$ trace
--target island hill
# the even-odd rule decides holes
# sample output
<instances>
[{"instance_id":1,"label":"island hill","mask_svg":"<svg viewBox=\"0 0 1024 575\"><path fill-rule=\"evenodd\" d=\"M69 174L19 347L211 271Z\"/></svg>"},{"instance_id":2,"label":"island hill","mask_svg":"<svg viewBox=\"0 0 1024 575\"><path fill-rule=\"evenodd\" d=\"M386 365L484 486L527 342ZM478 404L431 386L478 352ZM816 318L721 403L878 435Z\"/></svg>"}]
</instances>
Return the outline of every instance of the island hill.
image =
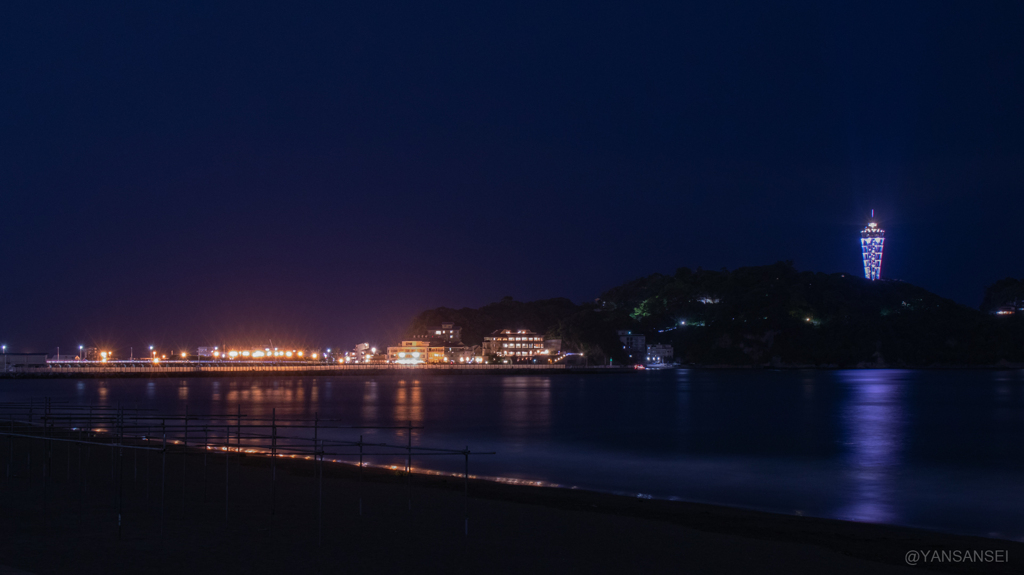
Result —
<instances>
[{"instance_id":1,"label":"island hill","mask_svg":"<svg viewBox=\"0 0 1024 575\"><path fill-rule=\"evenodd\" d=\"M988 288L981 310L964 306L902 281L888 280L870 281L860 276L797 271L790 261L771 265L716 271L681 268L673 275L654 274L610 289L593 302L578 305L564 298L519 303L510 297L477 309L438 308L421 312L408 327L409 336L446 321L460 324L465 345L480 345L484 337L499 329L529 329L550 339L560 339L563 352L578 352L592 363L618 365L632 363L620 337L621 329L646 336L648 344L673 345L678 363L709 366L816 367L895 367L992 366L1024 363L1024 321L1020 321L1024 282L1007 278Z\"/></svg>"}]
</instances>

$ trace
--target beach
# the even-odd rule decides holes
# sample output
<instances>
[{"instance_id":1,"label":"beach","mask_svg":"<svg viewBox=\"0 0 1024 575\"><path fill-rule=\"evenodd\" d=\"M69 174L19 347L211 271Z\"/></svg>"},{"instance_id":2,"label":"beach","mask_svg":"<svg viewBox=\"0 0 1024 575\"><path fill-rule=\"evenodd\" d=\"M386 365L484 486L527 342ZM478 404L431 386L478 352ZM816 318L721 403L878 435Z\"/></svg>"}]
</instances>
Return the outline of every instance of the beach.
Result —
<instances>
[{"instance_id":1,"label":"beach","mask_svg":"<svg viewBox=\"0 0 1024 575\"><path fill-rule=\"evenodd\" d=\"M407 573L680 573L909 573L913 572L1024 573L1015 558L1024 556L1022 543L889 526L773 514L726 507L605 494L582 490L514 485L471 478L466 485L461 477L404 472L325 462L320 475L313 461L277 458L275 482L269 457L197 450L170 452L126 450L122 458L113 457L114 448L54 443L47 457L43 440L0 438L0 454L13 447L12 477L4 476L0 493L0 565L30 573ZM1009 563L941 563L907 566L906 552L932 549L1005 550ZM48 459L49 478L43 479L43 459Z\"/></svg>"}]
</instances>

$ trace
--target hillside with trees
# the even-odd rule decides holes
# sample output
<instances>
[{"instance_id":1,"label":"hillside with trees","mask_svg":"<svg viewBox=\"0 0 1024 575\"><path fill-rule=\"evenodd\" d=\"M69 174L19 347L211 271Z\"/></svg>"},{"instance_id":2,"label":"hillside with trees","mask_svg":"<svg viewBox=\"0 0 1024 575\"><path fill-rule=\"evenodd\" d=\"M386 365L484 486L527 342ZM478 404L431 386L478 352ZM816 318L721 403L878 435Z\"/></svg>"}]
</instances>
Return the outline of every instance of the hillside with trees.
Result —
<instances>
[{"instance_id":1,"label":"hillside with trees","mask_svg":"<svg viewBox=\"0 0 1024 575\"><path fill-rule=\"evenodd\" d=\"M528 302L515 301L512 297L505 297L500 301L486 305L478 309L464 308L460 309L438 308L422 312L414 318L406 332L405 337L410 339L426 332L428 327L438 325L443 322L453 322L462 327L462 339L464 344L471 346L481 345L483 338L496 330L505 329L528 329L540 334L548 335L559 322L577 313L581 308L566 298L558 298Z\"/></svg>"},{"instance_id":2,"label":"hillside with trees","mask_svg":"<svg viewBox=\"0 0 1024 575\"><path fill-rule=\"evenodd\" d=\"M1024 281L1013 278L1005 278L996 282L987 288L981 306L981 311L988 313L993 313L1001 309L1008 309L1018 313L1024 306Z\"/></svg>"},{"instance_id":3,"label":"hillside with trees","mask_svg":"<svg viewBox=\"0 0 1024 575\"><path fill-rule=\"evenodd\" d=\"M477 310L440 308L421 313L409 328L410 335L427 326L450 320L463 325L466 344L478 344L484 335L501 328L529 329L563 341L563 349L585 353L595 362L625 362L615 330L626 329L647 335L648 343L672 344L680 361L700 365L758 366L905 367L992 365L1003 362L1024 363L1024 323L1016 317L999 317L945 299L912 284L890 280L871 282L860 276L797 271L790 261L770 265L717 271L681 268L672 275L654 274L608 290L596 301L578 305L564 299L520 303L508 298ZM988 289L985 305L998 306L1005 299L1015 301L1021 284L1006 280Z\"/></svg>"}]
</instances>

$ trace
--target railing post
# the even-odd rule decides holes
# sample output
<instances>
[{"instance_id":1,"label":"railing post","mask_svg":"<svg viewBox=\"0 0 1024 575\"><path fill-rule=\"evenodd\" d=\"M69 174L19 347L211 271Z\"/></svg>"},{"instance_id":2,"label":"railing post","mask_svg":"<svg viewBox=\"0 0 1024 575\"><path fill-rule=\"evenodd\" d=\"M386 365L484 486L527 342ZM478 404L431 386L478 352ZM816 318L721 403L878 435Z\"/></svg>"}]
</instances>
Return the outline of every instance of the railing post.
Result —
<instances>
[{"instance_id":1,"label":"railing post","mask_svg":"<svg viewBox=\"0 0 1024 575\"><path fill-rule=\"evenodd\" d=\"M91 444L86 446L86 451L85 470L82 475L83 483L82 488L83 500L84 504L84 496L87 492L88 482L88 474L91 469ZM87 434L87 440L90 436Z\"/></svg>"},{"instance_id":2,"label":"railing post","mask_svg":"<svg viewBox=\"0 0 1024 575\"><path fill-rule=\"evenodd\" d=\"M182 515L185 516L186 500L187 476L186 471L188 442L188 423L189 419L188 414L188 405L186 401L185 410L184 437L183 440L182 465L182 495L181 499L182 511Z\"/></svg>"},{"instance_id":3,"label":"railing post","mask_svg":"<svg viewBox=\"0 0 1024 575\"><path fill-rule=\"evenodd\" d=\"M118 540L121 540L122 534L123 493L123 408L119 408L118 413L118 423L120 430L121 441L119 441L118 454L119 467L118 472Z\"/></svg>"},{"instance_id":4,"label":"railing post","mask_svg":"<svg viewBox=\"0 0 1024 575\"><path fill-rule=\"evenodd\" d=\"M71 481L71 456L72 444L68 441L66 454L67 456L67 461L66 478L69 485ZM72 439L72 433L69 425L67 428L68 440Z\"/></svg>"},{"instance_id":5,"label":"railing post","mask_svg":"<svg viewBox=\"0 0 1024 575\"><path fill-rule=\"evenodd\" d=\"M204 488L204 493L203 501L205 505L207 500L208 482L208 462L209 440L209 431L207 427L204 427L204 456L203 460L204 466L203 482Z\"/></svg>"},{"instance_id":6,"label":"railing post","mask_svg":"<svg viewBox=\"0 0 1024 575\"><path fill-rule=\"evenodd\" d=\"M324 453L323 442L321 439L321 444L319 452L318 471L319 471L318 492L318 546L322 547L322 538L323 498L323 461Z\"/></svg>"},{"instance_id":7,"label":"railing post","mask_svg":"<svg viewBox=\"0 0 1024 575\"><path fill-rule=\"evenodd\" d=\"M469 450L467 445L464 451L465 464L464 471L464 530L465 536L468 536L468 486Z\"/></svg>"},{"instance_id":8,"label":"railing post","mask_svg":"<svg viewBox=\"0 0 1024 575\"><path fill-rule=\"evenodd\" d=\"M83 431L80 425L78 429L79 433L78 438L80 443L78 445L78 459L79 467L78 467L80 478L80 483L83 483L83 487L84 485L83 481L84 476L82 464L82 446L81 442L83 437Z\"/></svg>"},{"instance_id":9,"label":"railing post","mask_svg":"<svg viewBox=\"0 0 1024 575\"><path fill-rule=\"evenodd\" d=\"M43 477L44 481L43 498L44 512L48 510L49 466L49 448L50 444L49 437L49 397L45 397L44 414L42 419L42 423L44 428L43 441Z\"/></svg>"},{"instance_id":10,"label":"railing post","mask_svg":"<svg viewBox=\"0 0 1024 575\"><path fill-rule=\"evenodd\" d=\"M7 466L7 477L10 481L12 469L14 456L13 453L13 445L14 423L14 413L11 414L10 429L12 434L9 438L9 460Z\"/></svg>"},{"instance_id":11,"label":"railing post","mask_svg":"<svg viewBox=\"0 0 1024 575\"><path fill-rule=\"evenodd\" d=\"M364 465L363 460L363 437L361 434L359 437L359 515L362 516L363 512L363 469Z\"/></svg>"},{"instance_id":12,"label":"railing post","mask_svg":"<svg viewBox=\"0 0 1024 575\"><path fill-rule=\"evenodd\" d=\"M113 440L112 439L110 452L111 454L111 477L112 481L115 477L116 457L116 448ZM116 414L115 417L113 437L116 438L117 436L117 429ZM110 433L109 429L107 433Z\"/></svg>"},{"instance_id":13,"label":"railing post","mask_svg":"<svg viewBox=\"0 0 1024 575\"><path fill-rule=\"evenodd\" d=\"M314 457L314 473L318 481L318 546L322 544L322 485L321 464L318 435L318 427L319 423L318 416L318 412L314 412L314 432L313 445L314 449L313 453Z\"/></svg>"},{"instance_id":14,"label":"railing post","mask_svg":"<svg viewBox=\"0 0 1024 575\"><path fill-rule=\"evenodd\" d=\"M32 444L30 437L26 443L27 449L27 460L26 479L28 484L30 484L32 472L31 460ZM31 429L33 413L34 400L30 400L29 417L29 422L26 434L31 434L32 428Z\"/></svg>"},{"instance_id":15,"label":"railing post","mask_svg":"<svg viewBox=\"0 0 1024 575\"><path fill-rule=\"evenodd\" d=\"M138 478L138 449L133 449L133 496L135 493L137 488ZM133 425L133 433L137 434L138 412L138 408L136 403L135 414L135 425ZM133 440L137 440L137 435L133 435Z\"/></svg>"},{"instance_id":16,"label":"railing post","mask_svg":"<svg viewBox=\"0 0 1024 575\"><path fill-rule=\"evenodd\" d=\"M226 426L225 473L225 524L227 524L229 517L229 480L230 458L230 426Z\"/></svg>"},{"instance_id":17,"label":"railing post","mask_svg":"<svg viewBox=\"0 0 1024 575\"><path fill-rule=\"evenodd\" d=\"M411 512L411 457L412 421L408 420L407 439L407 465L406 469L407 475L407 492L408 508Z\"/></svg>"},{"instance_id":18,"label":"railing post","mask_svg":"<svg viewBox=\"0 0 1024 575\"><path fill-rule=\"evenodd\" d=\"M276 512L276 444L277 440L276 433L276 408L272 408L272 443L271 447L272 469L272 483L271 506L271 526Z\"/></svg>"},{"instance_id":19,"label":"railing post","mask_svg":"<svg viewBox=\"0 0 1024 575\"><path fill-rule=\"evenodd\" d=\"M161 545L163 541L165 529L165 497L166 475L167 438L166 433L166 423L163 419L161 422L162 430L162 456L161 479L161 499L160 506L161 538Z\"/></svg>"},{"instance_id":20,"label":"railing post","mask_svg":"<svg viewBox=\"0 0 1024 575\"><path fill-rule=\"evenodd\" d=\"M50 443L49 439L50 429L50 399L47 395L44 400L44 414L42 420L44 429L43 452L44 457L43 462L44 494L46 493L49 483L49 477L51 473L50 451Z\"/></svg>"}]
</instances>

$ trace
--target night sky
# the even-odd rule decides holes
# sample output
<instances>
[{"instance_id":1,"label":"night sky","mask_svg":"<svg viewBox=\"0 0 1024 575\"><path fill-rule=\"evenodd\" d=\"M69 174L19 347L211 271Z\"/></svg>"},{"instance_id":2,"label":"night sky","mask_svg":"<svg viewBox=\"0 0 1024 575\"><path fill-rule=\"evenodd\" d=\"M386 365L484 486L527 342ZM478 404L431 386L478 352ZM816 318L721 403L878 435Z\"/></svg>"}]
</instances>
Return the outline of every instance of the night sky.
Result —
<instances>
[{"instance_id":1,"label":"night sky","mask_svg":"<svg viewBox=\"0 0 1024 575\"><path fill-rule=\"evenodd\" d=\"M732 268L790 259L802 270L861 273L858 234L873 207L887 235L883 272L976 308L986 285L1004 276L1024 276L1019 220L1024 206L1024 2L927 2L481 3L156 3L30 2L0 7L0 262L0 341L11 349L70 352L80 344L117 348L266 341L347 346L362 341L390 344L418 311L436 306L475 307L510 295L522 301L560 296L583 302L626 280L679 267Z\"/></svg>"}]
</instances>

